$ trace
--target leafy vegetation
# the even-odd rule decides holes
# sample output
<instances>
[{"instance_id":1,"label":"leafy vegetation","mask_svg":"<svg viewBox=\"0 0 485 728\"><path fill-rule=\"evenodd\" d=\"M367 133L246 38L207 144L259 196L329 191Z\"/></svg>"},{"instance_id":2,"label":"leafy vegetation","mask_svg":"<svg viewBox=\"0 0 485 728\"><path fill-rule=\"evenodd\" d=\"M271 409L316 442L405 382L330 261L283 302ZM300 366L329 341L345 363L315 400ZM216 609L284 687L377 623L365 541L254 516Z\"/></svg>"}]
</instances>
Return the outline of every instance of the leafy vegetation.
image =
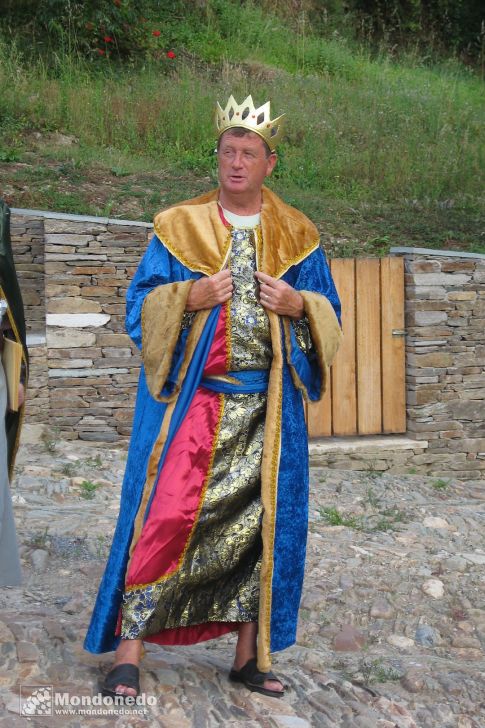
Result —
<instances>
[{"instance_id":1,"label":"leafy vegetation","mask_svg":"<svg viewBox=\"0 0 485 728\"><path fill-rule=\"evenodd\" d=\"M96 483L89 480L84 480L80 485L80 494L82 498L87 499L93 499L99 486L99 483Z\"/></svg>"},{"instance_id":2,"label":"leafy vegetation","mask_svg":"<svg viewBox=\"0 0 485 728\"><path fill-rule=\"evenodd\" d=\"M441 491L446 490L449 486L451 481L438 478L432 482L432 487L436 490Z\"/></svg>"},{"instance_id":3,"label":"leafy vegetation","mask_svg":"<svg viewBox=\"0 0 485 728\"><path fill-rule=\"evenodd\" d=\"M449 56L451 52L460 53L468 59L483 62L485 33L485 11L481 0L344 0L302 0L295 2L276 0L233 2L226 0L200 0L190 4L180 0L32 0L0 0L4 27L12 29L30 41L55 51L60 47L94 57L135 58L139 56L161 58L161 47L175 45L193 46L203 57L219 58L227 35L237 34L242 42L260 42L262 31L265 45L277 19L295 28L318 37L329 38L336 35L351 41L365 42L368 48L390 49L394 52L418 47L422 56ZM233 26L243 20L246 24Z\"/></svg>"},{"instance_id":4,"label":"leafy vegetation","mask_svg":"<svg viewBox=\"0 0 485 728\"><path fill-rule=\"evenodd\" d=\"M319 516L330 526L341 526L364 532L384 532L392 530L397 530L410 520L410 516L405 512L396 507L385 509L380 509L380 502L373 492L367 493L367 504L373 512L368 512L357 516L353 515L343 515L336 506L322 507L319 510Z\"/></svg>"},{"instance_id":5,"label":"leafy vegetation","mask_svg":"<svg viewBox=\"0 0 485 728\"><path fill-rule=\"evenodd\" d=\"M406 47L398 60L379 43L364 45L356 40L355 14L368 12L357 3L350 3L352 17L344 16L340 2L323 3L310 0L294 12L295 3L214 1L193 3L112 1L88 2L49 0L10 3L0 0L7 7L0 44L0 170L5 187L1 190L12 205L149 220L158 209L216 185L216 165L211 111L216 99L224 102L232 91L239 100L251 92L258 104L271 97L274 112L287 111L287 133L272 185L289 203L297 205L316 222L332 255L385 254L392 244L411 244L485 252L484 213L485 132L482 82L476 73L453 59L432 64ZM61 135L69 136L69 145L55 141Z\"/></svg>"},{"instance_id":6,"label":"leafy vegetation","mask_svg":"<svg viewBox=\"0 0 485 728\"><path fill-rule=\"evenodd\" d=\"M380 658L374 659L364 658L360 664L360 672L363 677L365 683L370 684L391 682L399 680L402 676L402 671L392 664L387 664Z\"/></svg>"},{"instance_id":7,"label":"leafy vegetation","mask_svg":"<svg viewBox=\"0 0 485 728\"><path fill-rule=\"evenodd\" d=\"M320 509L320 516L331 526L344 526L349 528L358 529L362 529L362 519L352 516L347 517L341 514L336 507L332 506L333 507L324 507Z\"/></svg>"}]
</instances>

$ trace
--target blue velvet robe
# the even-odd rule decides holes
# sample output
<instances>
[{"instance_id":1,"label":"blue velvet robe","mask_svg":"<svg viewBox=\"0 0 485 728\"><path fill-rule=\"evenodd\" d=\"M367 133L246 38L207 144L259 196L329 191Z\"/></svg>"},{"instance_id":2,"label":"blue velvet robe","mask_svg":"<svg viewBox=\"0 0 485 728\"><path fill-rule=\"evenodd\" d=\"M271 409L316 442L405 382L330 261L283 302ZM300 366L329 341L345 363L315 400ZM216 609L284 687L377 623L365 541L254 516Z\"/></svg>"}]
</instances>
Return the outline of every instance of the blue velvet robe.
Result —
<instances>
[{"instance_id":1,"label":"blue velvet robe","mask_svg":"<svg viewBox=\"0 0 485 728\"><path fill-rule=\"evenodd\" d=\"M281 342L283 353L281 446L277 479L277 500L274 536L271 610L270 651L282 650L295 642L297 618L304 572L308 514L308 445L302 394L296 386L289 365L293 366L310 399L315 401L320 396L322 373L315 351L307 355L298 347L292 325L290 352L282 335ZM110 553L97 598L84 646L89 652L100 653L116 649L119 641L115 631L123 594L129 551L146 477L147 463L162 425L168 404L154 400L148 389L144 368L141 367L130 445L122 489L119 516ZM187 267L154 235L127 292L126 330L139 348L142 343L142 308L146 295L158 286L201 277L201 273ZM183 382L171 421L167 440L160 459L159 471L174 434L184 417L201 378L213 337L221 307L217 306L210 313ZM324 255L321 248L317 247L301 261L287 270L282 278L296 289L320 294L330 301L337 317L340 318L340 302ZM169 394L177 377L186 348L188 330L183 330L173 353L171 371L161 394Z\"/></svg>"}]
</instances>

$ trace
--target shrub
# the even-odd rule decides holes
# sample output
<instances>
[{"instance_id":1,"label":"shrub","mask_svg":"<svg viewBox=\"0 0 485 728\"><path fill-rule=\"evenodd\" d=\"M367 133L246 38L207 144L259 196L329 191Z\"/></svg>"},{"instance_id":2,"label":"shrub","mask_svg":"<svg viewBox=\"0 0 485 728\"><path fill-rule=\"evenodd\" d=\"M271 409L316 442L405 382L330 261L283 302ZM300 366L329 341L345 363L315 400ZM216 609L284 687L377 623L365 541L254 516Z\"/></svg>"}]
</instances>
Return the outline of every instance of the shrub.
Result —
<instances>
[{"instance_id":1,"label":"shrub","mask_svg":"<svg viewBox=\"0 0 485 728\"><path fill-rule=\"evenodd\" d=\"M147 55L157 58L166 58L168 53L173 54L166 20L174 18L180 9L177 2L155 2L148 0L69 0L2 0L0 7L4 6L3 25L9 27L16 35L21 34L25 39L33 37L40 46L44 45L44 50L53 49L95 58L107 58L138 59Z\"/></svg>"}]
</instances>

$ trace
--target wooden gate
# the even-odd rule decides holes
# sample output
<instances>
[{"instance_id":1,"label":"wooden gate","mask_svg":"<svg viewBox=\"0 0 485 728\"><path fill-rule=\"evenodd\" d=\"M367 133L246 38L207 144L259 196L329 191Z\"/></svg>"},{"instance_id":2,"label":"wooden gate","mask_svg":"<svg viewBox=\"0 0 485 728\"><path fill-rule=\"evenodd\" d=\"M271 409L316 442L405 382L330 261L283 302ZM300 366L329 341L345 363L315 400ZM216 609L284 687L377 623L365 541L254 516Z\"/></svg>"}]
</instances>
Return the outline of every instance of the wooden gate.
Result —
<instances>
[{"instance_id":1,"label":"wooden gate","mask_svg":"<svg viewBox=\"0 0 485 728\"><path fill-rule=\"evenodd\" d=\"M406 431L404 311L404 260L398 257L380 258L333 259L330 263L332 273L342 304L342 326L344 337L331 371L331 382L321 403L308 405L307 413L309 437L365 435L384 433L402 433Z\"/></svg>"}]
</instances>

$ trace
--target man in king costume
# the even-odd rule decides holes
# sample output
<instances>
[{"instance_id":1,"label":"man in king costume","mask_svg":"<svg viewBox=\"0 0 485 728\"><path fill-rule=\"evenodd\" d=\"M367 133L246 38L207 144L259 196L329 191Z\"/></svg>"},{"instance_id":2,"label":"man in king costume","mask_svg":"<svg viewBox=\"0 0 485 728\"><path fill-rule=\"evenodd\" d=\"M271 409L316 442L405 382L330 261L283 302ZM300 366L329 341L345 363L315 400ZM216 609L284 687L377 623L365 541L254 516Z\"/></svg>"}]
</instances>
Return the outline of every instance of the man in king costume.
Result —
<instances>
[{"instance_id":1,"label":"man in king costume","mask_svg":"<svg viewBox=\"0 0 485 728\"><path fill-rule=\"evenodd\" d=\"M305 562L308 503L308 445L303 399L315 401L323 396L331 363L340 342L340 305L315 226L300 212L286 204L262 184L277 162L275 147L282 137L282 117L270 119L270 102L256 109L250 96L239 106L231 95L225 109L217 106L219 189L160 212L154 220L155 234L128 289L126 327L143 356L130 446L116 531L85 642L85 648L95 654L116 649L115 663L102 686L107 695L136 695L139 690L139 665L143 641L167 645L193 644L234 630L239 634L230 678L264 694L281 696L285 687L271 672L271 653L294 644Z\"/></svg>"}]
</instances>

